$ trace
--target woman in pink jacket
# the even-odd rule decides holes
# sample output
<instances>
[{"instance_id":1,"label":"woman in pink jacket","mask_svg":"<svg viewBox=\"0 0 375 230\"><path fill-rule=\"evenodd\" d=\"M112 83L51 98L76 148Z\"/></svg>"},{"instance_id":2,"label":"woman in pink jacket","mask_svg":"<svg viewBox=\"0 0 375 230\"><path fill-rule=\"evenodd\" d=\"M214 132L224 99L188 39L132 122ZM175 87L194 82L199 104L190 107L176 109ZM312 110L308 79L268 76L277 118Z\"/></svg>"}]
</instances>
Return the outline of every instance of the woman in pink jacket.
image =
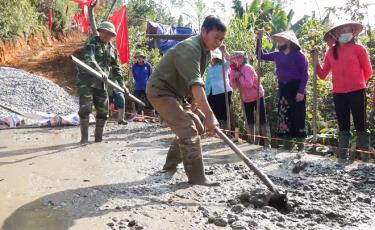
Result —
<instances>
[{"instance_id":1,"label":"woman in pink jacket","mask_svg":"<svg viewBox=\"0 0 375 230\"><path fill-rule=\"evenodd\" d=\"M255 123L255 118L254 113L257 107L258 91L258 78L256 72L252 66L246 63L245 53L237 51L232 54L230 58L230 86L234 89L240 89L242 97L241 99L243 102L248 125L249 125L250 133L254 133ZM261 84L259 89L260 111L260 131L262 136L266 136L266 119L264 97L264 90Z\"/></svg>"},{"instance_id":2,"label":"woman in pink jacket","mask_svg":"<svg viewBox=\"0 0 375 230\"><path fill-rule=\"evenodd\" d=\"M366 97L365 93L367 86L367 82L372 74L372 69L368 52L364 46L356 43L354 39L364 29L360 23L353 22L336 25L332 28L324 35L324 39L330 46L325 55L323 68L317 61L316 70L317 74L321 79L325 79L330 72L332 72L333 96L339 128L338 139L339 137L338 151L335 152L338 159L347 159L351 136L350 129L350 113L352 115L357 136L357 148L363 150L370 150L370 134L367 129L366 114ZM364 161L369 161L369 153L363 153L361 159ZM350 160L354 160L356 155L350 154Z\"/></svg>"}]
</instances>

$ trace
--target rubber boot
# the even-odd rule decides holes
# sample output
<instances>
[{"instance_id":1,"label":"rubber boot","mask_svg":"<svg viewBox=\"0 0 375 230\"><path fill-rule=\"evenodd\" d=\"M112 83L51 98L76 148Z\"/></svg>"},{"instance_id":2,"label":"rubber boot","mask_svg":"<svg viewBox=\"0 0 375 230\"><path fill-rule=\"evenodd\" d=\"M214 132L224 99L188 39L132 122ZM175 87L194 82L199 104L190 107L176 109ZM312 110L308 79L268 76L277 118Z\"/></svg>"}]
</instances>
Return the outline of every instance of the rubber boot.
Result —
<instances>
[{"instance_id":1,"label":"rubber boot","mask_svg":"<svg viewBox=\"0 0 375 230\"><path fill-rule=\"evenodd\" d=\"M177 137L175 138L171 145L167 154L166 162L165 163L163 167L163 170L166 171L173 171L177 169L178 164L182 162L182 159L180 150Z\"/></svg>"},{"instance_id":2,"label":"rubber boot","mask_svg":"<svg viewBox=\"0 0 375 230\"><path fill-rule=\"evenodd\" d=\"M284 150L291 151L293 146L293 142L292 138L286 136L281 139L283 139L282 143L283 147L282 147Z\"/></svg>"},{"instance_id":3,"label":"rubber boot","mask_svg":"<svg viewBox=\"0 0 375 230\"><path fill-rule=\"evenodd\" d=\"M106 122L106 120L102 119L98 119L96 120L95 133L95 142L101 142L102 140L103 132Z\"/></svg>"},{"instance_id":4,"label":"rubber boot","mask_svg":"<svg viewBox=\"0 0 375 230\"><path fill-rule=\"evenodd\" d=\"M269 138L268 138L269 136L267 126L268 126L267 124L263 124L263 126L262 124L260 128L261 134L261 136L265 137L261 139L260 143L262 143L264 147L269 148L271 148L271 143Z\"/></svg>"},{"instance_id":5,"label":"rubber boot","mask_svg":"<svg viewBox=\"0 0 375 230\"><path fill-rule=\"evenodd\" d=\"M200 140L200 136L190 139L186 138L186 139L179 140L179 144L181 153L183 158L183 162L185 171L188 178L188 183L197 185L210 186L218 186L221 184L217 182L211 182L205 175L202 157L202 152Z\"/></svg>"},{"instance_id":6,"label":"rubber boot","mask_svg":"<svg viewBox=\"0 0 375 230\"><path fill-rule=\"evenodd\" d=\"M123 109L118 109L118 124L121 125L127 125L128 123L125 119L124 121L125 110Z\"/></svg>"},{"instance_id":7,"label":"rubber boot","mask_svg":"<svg viewBox=\"0 0 375 230\"><path fill-rule=\"evenodd\" d=\"M296 137L297 145L297 150L300 152L304 151L305 147L304 142L305 142L305 138L301 137L297 138Z\"/></svg>"},{"instance_id":8,"label":"rubber boot","mask_svg":"<svg viewBox=\"0 0 375 230\"><path fill-rule=\"evenodd\" d=\"M88 142L88 135L89 123L89 119L80 119L80 127L81 135L81 139L80 143L83 144L87 144Z\"/></svg>"},{"instance_id":9,"label":"rubber boot","mask_svg":"<svg viewBox=\"0 0 375 230\"><path fill-rule=\"evenodd\" d=\"M227 126L227 121L225 120L218 120L220 128L224 129L228 129Z\"/></svg>"},{"instance_id":10,"label":"rubber boot","mask_svg":"<svg viewBox=\"0 0 375 230\"><path fill-rule=\"evenodd\" d=\"M253 124L249 124L249 135L250 135L248 139L250 144L256 144L257 137L256 139L255 136L255 125Z\"/></svg>"},{"instance_id":11,"label":"rubber boot","mask_svg":"<svg viewBox=\"0 0 375 230\"><path fill-rule=\"evenodd\" d=\"M357 149L366 151L370 151L371 145L371 140L370 133L367 129L367 131L361 132L357 132L357 134L358 144ZM361 156L361 160L365 162L368 162L370 159L370 153L363 153L362 151Z\"/></svg>"},{"instance_id":12,"label":"rubber boot","mask_svg":"<svg viewBox=\"0 0 375 230\"><path fill-rule=\"evenodd\" d=\"M351 133L346 131L340 131L338 135L338 148L335 152L335 156L340 160L345 160L348 158L349 150L350 145ZM353 155L351 155L350 158L350 160L354 160Z\"/></svg>"}]
</instances>

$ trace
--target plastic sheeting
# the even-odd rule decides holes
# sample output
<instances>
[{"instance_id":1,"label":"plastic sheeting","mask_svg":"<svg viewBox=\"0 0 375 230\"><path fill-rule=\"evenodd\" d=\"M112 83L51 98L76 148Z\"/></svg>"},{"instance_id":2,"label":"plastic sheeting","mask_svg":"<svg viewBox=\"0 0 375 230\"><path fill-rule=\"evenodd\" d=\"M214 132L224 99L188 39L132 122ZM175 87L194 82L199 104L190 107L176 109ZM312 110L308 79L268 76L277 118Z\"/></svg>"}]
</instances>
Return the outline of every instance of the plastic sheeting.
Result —
<instances>
[{"instance_id":1,"label":"plastic sheeting","mask_svg":"<svg viewBox=\"0 0 375 230\"><path fill-rule=\"evenodd\" d=\"M76 126L80 124L80 119L78 114L76 113L62 116L58 115L45 113L41 112L36 112L36 114L42 118L35 120L29 119L17 114L11 114L10 116L0 119L0 129L8 128L25 127L48 127L71 126ZM95 118L93 114L90 114L89 119L89 123L95 123Z\"/></svg>"},{"instance_id":2,"label":"plastic sheeting","mask_svg":"<svg viewBox=\"0 0 375 230\"><path fill-rule=\"evenodd\" d=\"M184 27L174 27L154 22L148 22L147 29L147 34L168 35L184 35L182 34L192 35L196 34L196 31L193 31L192 28ZM160 52L164 54L171 48L181 41L173 40L169 40L161 39L160 42ZM158 47L154 47L154 40L151 40L149 44L150 48L156 48Z\"/></svg>"}]
</instances>

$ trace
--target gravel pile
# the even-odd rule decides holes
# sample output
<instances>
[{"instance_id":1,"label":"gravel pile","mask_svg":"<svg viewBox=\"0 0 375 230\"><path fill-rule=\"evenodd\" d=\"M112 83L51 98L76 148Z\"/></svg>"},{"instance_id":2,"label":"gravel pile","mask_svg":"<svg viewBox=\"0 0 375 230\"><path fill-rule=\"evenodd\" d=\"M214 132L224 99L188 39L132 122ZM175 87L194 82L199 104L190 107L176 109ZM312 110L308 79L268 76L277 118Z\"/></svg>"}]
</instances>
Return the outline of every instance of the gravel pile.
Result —
<instances>
[{"instance_id":1,"label":"gravel pile","mask_svg":"<svg viewBox=\"0 0 375 230\"><path fill-rule=\"evenodd\" d=\"M39 76L34 75L22 70L6 67L0 67L0 104L19 112L31 112L35 111L58 114L59 115L65 115L77 112L79 107L78 102L78 98L70 95L62 88L51 81ZM0 118L11 115L11 113L4 109L0 108Z\"/></svg>"}]
</instances>

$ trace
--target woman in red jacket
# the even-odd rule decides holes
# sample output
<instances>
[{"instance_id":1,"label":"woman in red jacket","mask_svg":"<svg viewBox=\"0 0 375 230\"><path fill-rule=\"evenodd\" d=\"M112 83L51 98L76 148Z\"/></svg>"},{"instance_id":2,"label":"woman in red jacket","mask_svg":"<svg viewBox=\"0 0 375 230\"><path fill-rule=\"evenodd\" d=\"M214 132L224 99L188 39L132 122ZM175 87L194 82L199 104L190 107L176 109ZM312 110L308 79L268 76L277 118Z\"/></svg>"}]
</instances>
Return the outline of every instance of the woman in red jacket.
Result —
<instances>
[{"instance_id":1,"label":"woman in red jacket","mask_svg":"<svg viewBox=\"0 0 375 230\"><path fill-rule=\"evenodd\" d=\"M372 74L372 69L367 49L363 46L356 43L354 39L364 29L361 24L354 22L350 22L337 25L332 28L324 35L324 39L330 46L325 55L323 68L317 61L316 70L317 74L321 79L325 79L330 71L332 74L333 96L336 114L338 120L339 130L339 149L335 152L338 159L347 159L351 136L350 129L350 113L352 114L354 125L357 135L357 148L363 150L370 150L370 134L367 129L366 114L366 98L365 91L367 87L367 82ZM364 161L368 161L370 156L365 152L361 158ZM354 160L355 156L351 153L349 159Z\"/></svg>"}]
</instances>

